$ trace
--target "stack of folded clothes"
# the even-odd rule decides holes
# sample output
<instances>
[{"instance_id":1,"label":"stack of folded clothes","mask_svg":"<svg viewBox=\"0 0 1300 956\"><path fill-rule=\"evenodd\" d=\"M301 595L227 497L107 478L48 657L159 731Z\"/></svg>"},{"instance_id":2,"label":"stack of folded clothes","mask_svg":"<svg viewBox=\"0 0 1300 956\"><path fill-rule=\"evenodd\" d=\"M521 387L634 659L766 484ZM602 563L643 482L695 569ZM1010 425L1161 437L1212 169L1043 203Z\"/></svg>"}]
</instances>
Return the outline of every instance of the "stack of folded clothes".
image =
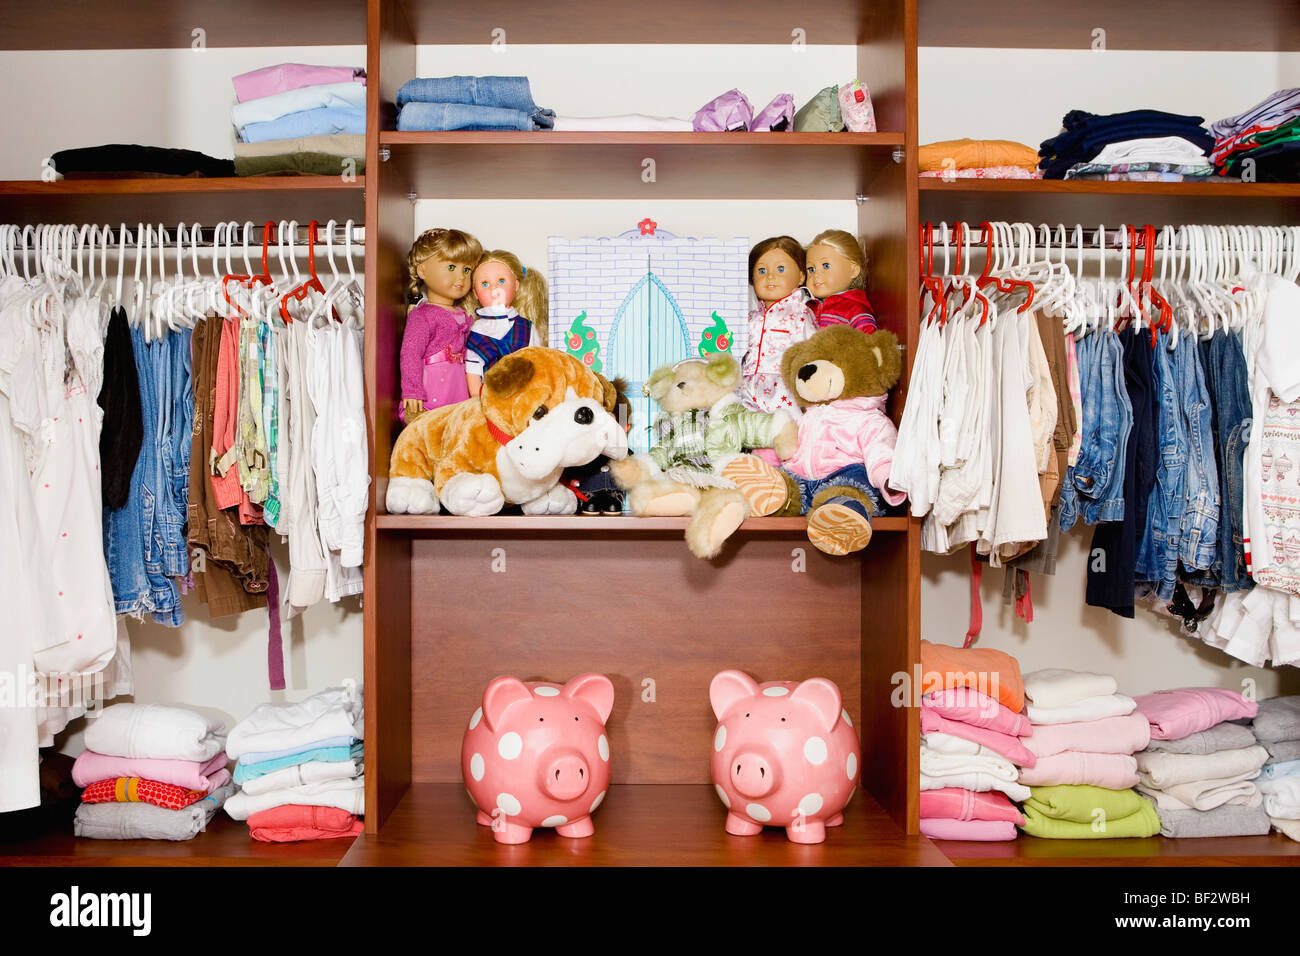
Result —
<instances>
[{"instance_id":1,"label":"stack of folded clothes","mask_svg":"<svg viewBox=\"0 0 1300 956\"><path fill-rule=\"evenodd\" d=\"M251 837L268 843L355 836L362 831L364 808L363 712L361 691L349 682L347 686L327 689L297 704L262 704L232 730L226 745L229 755L238 759L234 780L243 788L226 802L226 811L235 820L248 820Z\"/></svg>"},{"instance_id":2,"label":"stack of folded clothes","mask_svg":"<svg viewBox=\"0 0 1300 956\"><path fill-rule=\"evenodd\" d=\"M1117 683L1112 676L1062 669L1044 669L1024 676L1032 734L1025 739L1025 746L1038 757L1035 765L1021 770L1020 782L1032 788L1033 795L1023 808L1026 816L1025 832L1037 837L1095 839L1152 836L1159 828L1157 817L1131 788L1138 782L1137 763L1133 755L1149 742L1149 725L1142 715L1135 713L1136 701L1117 692Z\"/></svg>"},{"instance_id":3,"label":"stack of folded clothes","mask_svg":"<svg viewBox=\"0 0 1300 956\"><path fill-rule=\"evenodd\" d=\"M1300 840L1300 695L1274 698L1259 702L1257 714L1252 725L1253 735L1268 752L1270 759L1263 767L1257 785L1263 796L1264 807L1273 826L1293 840Z\"/></svg>"},{"instance_id":4,"label":"stack of folded clothes","mask_svg":"<svg viewBox=\"0 0 1300 956\"><path fill-rule=\"evenodd\" d=\"M1138 110L1103 116L1076 110L1065 114L1062 133L1040 144L1039 165L1046 179L1083 178L1126 179L1203 179L1215 175L1207 154L1214 144L1214 137L1203 127L1203 117L1178 115L1154 110Z\"/></svg>"},{"instance_id":5,"label":"stack of folded clothes","mask_svg":"<svg viewBox=\"0 0 1300 956\"><path fill-rule=\"evenodd\" d=\"M361 68L312 66L287 62L233 77L237 101L230 114L239 139L235 147L235 173L239 176L364 173L366 72Z\"/></svg>"},{"instance_id":6,"label":"stack of folded clothes","mask_svg":"<svg viewBox=\"0 0 1300 956\"><path fill-rule=\"evenodd\" d=\"M921 641L923 735L920 756L921 832L935 839L962 840L1014 840L1015 826L1023 820L1009 801L1027 799L1029 790L1017 783L1017 764L1035 761L1019 739L1029 730L1022 714L1024 694L1018 662L1006 653L991 649L963 649Z\"/></svg>"},{"instance_id":7,"label":"stack of folded clothes","mask_svg":"<svg viewBox=\"0 0 1300 956\"><path fill-rule=\"evenodd\" d=\"M219 159L197 151L130 144L108 144L99 146L68 149L53 153L50 160L54 170L64 179L158 178L171 177L230 177L235 175L235 164L227 159Z\"/></svg>"},{"instance_id":8,"label":"stack of folded clothes","mask_svg":"<svg viewBox=\"0 0 1300 956\"><path fill-rule=\"evenodd\" d=\"M88 724L85 736L87 750L78 757L73 767L73 780L85 790L74 820L74 833L80 838L189 840L203 830L234 789L223 748L224 723L181 708L119 702L108 707Z\"/></svg>"},{"instance_id":9,"label":"stack of folded clothes","mask_svg":"<svg viewBox=\"0 0 1300 956\"><path fill-rule=\"evenodd\" d=\"M1190 688L1156 692L1137 698L1138 710L1150 723L1151 739L1147 749L1136 756L1140 773L1139 791L1154 804L1160 819L1160 833L1170 837L1238 836L1268 833L1270 825L1259 790L1254 783L1268 757L1268 751L1255 743L1254 734L1244 725L1231 722L1254 717L1258 706L1232 690L1216 688Z\"/></svg>"},{"instance_id":10,"label":"stack of folded clothes","mask_svg":"<svg viewBox=\"0 0 1300 956\"><path fill-rule=\"evenodd\" d=\"M1300 182L1300 88L1277 91L1244 113L1216 122L1209 127L1216 140L1211 156L1219 172L1226 176L1242 177L1246 169L1250 169L1250 178L1262 182Z\"/></svg>"},{"instance_id":11,"label":"stack of folded clothes","mask_svg":"<svg viewBox=\"0 0 1300 956\"><path fill-rule=\"evenodd\" d=\"M1032 147L1013 141L960 139L922 145L917 152L921 177L937 178L1042 179L1044 174L1038 169L1039 155Z\"/></svg>"},{"instance_id":12,"label":"stack of folded clothes","mask_svg":"<svg viewBox=\"0 0 1300 956\"><path fill-rule=\"evenodd\" d=\"M554 128L555 111L538 107L532 98L527 77L485 76L452 76L437 78L415 78L404 84L398 91L396 102L398 108L397 129L402 131L505 130L533 131Z\"/></svg>"}]
</instances>

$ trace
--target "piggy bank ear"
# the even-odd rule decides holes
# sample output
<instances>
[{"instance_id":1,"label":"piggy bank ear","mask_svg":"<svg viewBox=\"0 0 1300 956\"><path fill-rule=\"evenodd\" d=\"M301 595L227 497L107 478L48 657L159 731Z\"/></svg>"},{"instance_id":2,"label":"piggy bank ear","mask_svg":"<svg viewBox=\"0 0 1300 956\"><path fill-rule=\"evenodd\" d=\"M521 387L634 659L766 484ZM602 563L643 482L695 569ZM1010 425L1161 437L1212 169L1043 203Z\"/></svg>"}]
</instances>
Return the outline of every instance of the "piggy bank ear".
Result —
<instances>
[{"instance_id":1,"label":"piggy bank ear","mask_svg":"<svg viewBox=\"0 0 1300 956\"><path fill-rule=\"evenodd\" d=\"M791 700L800 700L812 707L820 730L829 732L840 717L842 708L842 698L837 686L830 680L823 678L813 678L799 684L791 695Z\"/></svg>"},{"instance_id":2,"label":"piggy bank ear","mask_svg":"<svg viewBox=\"0 0 1300 956\"><path fill-rule=\"evenodd\" d=\"M743 698L755 696L759 693L758 685L750 676L738 670L730 669L717 673L710 684L710 700L716 719L721 720L725 712L734 702Z\"/></svg>"},{"instance_id":3,"label":"piggy bank ear","mask_svg":"<svg viewBox=\"0 0 1300 956\"><path fill-rule=\"evenodd\" d=\"M503 676L493 680L485 690L482 703L483 715L489 729L496 732L507 710L514 704L532 699L532 695L526 686L515 677Z\"/></svg>"},{"instance_id":4,"label":"piggy bank ear","mask_svg":"<svg viewBox=\"0 0 1300 956\"><path fill-rule=\"evenodd\" d=\"M614 702L614 688L611 681L603 675L591 673L577 676L565 684L561 692L564 696L585 701L597 711L603 724L608 721Z\"/></svg>"}]
</instances>

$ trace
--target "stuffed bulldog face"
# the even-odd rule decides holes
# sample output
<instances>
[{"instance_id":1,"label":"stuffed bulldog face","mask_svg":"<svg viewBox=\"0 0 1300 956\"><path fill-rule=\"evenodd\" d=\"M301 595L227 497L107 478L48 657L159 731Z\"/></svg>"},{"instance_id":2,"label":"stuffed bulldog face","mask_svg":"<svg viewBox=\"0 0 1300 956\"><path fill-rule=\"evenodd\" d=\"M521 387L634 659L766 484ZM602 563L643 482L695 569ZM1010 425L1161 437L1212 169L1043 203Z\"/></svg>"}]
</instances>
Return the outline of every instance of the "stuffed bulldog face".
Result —
<instances>
[{"instance_id":1,"label":"stuffed bulldog face","mask_svg":"<svg viewBox=\"0 0 1300 956\"><path fill-rule=\"evenodd\" d=\"M782 359L783 380L801 406L821 404L843 399L887 394L901 375L901 360L895 335L882 329L866 334L847 326L833 326L819 331L809 338L788 348Z\"/></svg>"},{"instance_id":2,"label":"stuffed bulldog face","mask_svg":"<svg viewBox=\"0 0 1300 956\"><path fill-rule=\"evenodd\" d=\"M489 369L484 378L482 397L483 411L489 422L511 437L520 436L532 423L540 421L563 402L571 389L579 398L592 399L607 412L614 410L616 391L610 382L567 354L546 347L528 347L506 356Z\"/></svg>"},{"instance_id":3,"label":"stuffed bulldog face","mask_svg":"<svg viewBox=\"0 0 1300 956\"><path fill-rule=\"evenodd\" d=\"M626 433L612 414L594 399L582 398L570 386L563 402L533 420L523 432L505 446L506 454L522 476L530 480L541 480L558 469L587 464L602 455L614 459L626 458L628 450Z\"/></svg>"}]
</instances>

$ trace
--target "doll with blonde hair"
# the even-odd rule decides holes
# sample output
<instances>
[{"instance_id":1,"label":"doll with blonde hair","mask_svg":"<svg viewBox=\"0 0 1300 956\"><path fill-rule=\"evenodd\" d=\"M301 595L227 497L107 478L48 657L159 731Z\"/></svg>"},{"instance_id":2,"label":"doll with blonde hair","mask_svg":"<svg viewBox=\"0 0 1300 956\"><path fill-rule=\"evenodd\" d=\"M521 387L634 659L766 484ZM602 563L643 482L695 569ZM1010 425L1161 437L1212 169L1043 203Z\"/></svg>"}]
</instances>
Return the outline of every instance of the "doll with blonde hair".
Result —
<instances>
[{"instance_id":1,"label":"doll with blonde hair","mask_svg":"<svg viewBox=\"0 0 1300 956\"><path fill-rule=\"evenodd\" d=\"M474 321L467 308L472 299L470 285L474 269L482 255L482 246L473 236L456 229L435 228L423 232L411 246L407 259L409 294L420 294L423 300L411 310L407 318L400 355L402 401L399 416L407 424L423 411L468 399L465 368L466 341Z\"/></svg>"},{"instance_id":2,"label":"doll with blonde hair","mask_svg":"<svg viewBox=\"0 0 1300 956\"><path fill-rule=\"evenodd\" d=\"M502 249L483 252L473 272L473 293L479 304L473 326L467 340L466 367L467 387L471 397L480 394L483 374L504 356L527 346L545 346L547 341L548 293L544 277L538 272L523 265L514 254Z\"/></svg>"},{"instance_id":3,"label":"doll with blonde hair","mask_svg":"<svg viewBox=\"0 0 1300 956\"><path fill-rule=\"evenodd\" d=\"M875 332L876 324L872 307L866 295L866 259L861 246L852 234L843 230L833 229L820 232L808 246L806 252L807 285L816 300L813 309L819 329L834 325L848 325L865 333Z\"/></svg>"}]
</instances>

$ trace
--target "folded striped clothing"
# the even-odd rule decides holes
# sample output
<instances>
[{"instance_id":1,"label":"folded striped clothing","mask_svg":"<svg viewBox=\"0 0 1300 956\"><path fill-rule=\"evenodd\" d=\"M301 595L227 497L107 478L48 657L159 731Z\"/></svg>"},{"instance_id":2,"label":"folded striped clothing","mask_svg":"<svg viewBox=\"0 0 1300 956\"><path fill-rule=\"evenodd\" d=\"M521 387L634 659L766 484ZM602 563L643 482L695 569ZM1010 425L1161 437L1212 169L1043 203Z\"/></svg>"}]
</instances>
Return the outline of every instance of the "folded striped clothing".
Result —
<instances>
[{"instance_id":1,"label":"folded striped clothing","mask_svg":"<svg viewBox=\"0 0 1300 956\"><path fill-rule=\"evenodd\" d=\"M137 802L148 803L165 809L180 810L201 800L208 794L202 791L135 777L119 777L92 783L82 794L82 803Z\"/></svg>"},{"instance_id":2,"label":"folded striped clothing","mask_svg":"<svg viewBox=\"0 0 1300 956\"><path fill-rule=\"evenodd\" d=\"M1154 177L1177 177L1181 179L1208 178L1217 176L1215 166L1204 164L1188 164L1148 162L1111 164L1089 163L1076 164L1066 171L1064 178L1069 179L1092 177L1099 177L1111 180L1117 180L1121 177L1132 177L1134 181L1179 181L1171 179L1159 179Z\"/></svg>"},{"instance_id":3,"label":"folded striped clothing","mask_svg":"<svg viewBox=\"0 0 1300 956\"><path fill-rule=\"evenodd\" d=\"M234 783L228 783L202 799L181 809L167 809L147 803L83 803L78 807L74 819L74 835L79 838L124 840L149 839L181 841L191 839L204 830L224 803L235 791Z\"/></svg>"}]
</instances>

